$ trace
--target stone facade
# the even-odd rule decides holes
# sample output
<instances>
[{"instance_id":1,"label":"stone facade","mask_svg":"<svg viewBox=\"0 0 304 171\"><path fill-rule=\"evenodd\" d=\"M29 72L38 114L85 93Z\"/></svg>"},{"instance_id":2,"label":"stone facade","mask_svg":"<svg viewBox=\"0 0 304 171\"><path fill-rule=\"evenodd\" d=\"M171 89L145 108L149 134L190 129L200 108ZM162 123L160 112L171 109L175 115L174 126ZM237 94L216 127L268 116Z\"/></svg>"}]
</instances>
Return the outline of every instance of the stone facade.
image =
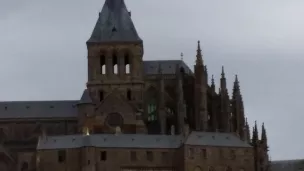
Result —
<instances>
[{"instance_id":1,"label":"stone facade","mask_svg":"<svg viewBox=\"0 0 304 171\"><path fill-rule=\"evenodd\" d=\"M145 61L143 41L138 35L130 15L123 0L106 0L95 27L90 38L87 42L88 56L88 74L87 87L84 91L80 100L54 101L28 101L0 102L0 171L32 171L36 170L45 171L51 170L66 171L135 170L162 170L167 171L176 170L211 171L222 170L228 171L232 170L265 171L269 169L268 149L266 131L263 124L261 139L259 138L256 124L251 138L249 126L245 117L243 102L238 79L236 75L231 98L228 93L224 68L222 70L219 92L215 88L215 82L212 75L210 79L201 51L201 47L198 41L195 66L192 71L182 60L171 60ZM211 78L211 85L207 83Z\"/></svg>"}]
</instances>

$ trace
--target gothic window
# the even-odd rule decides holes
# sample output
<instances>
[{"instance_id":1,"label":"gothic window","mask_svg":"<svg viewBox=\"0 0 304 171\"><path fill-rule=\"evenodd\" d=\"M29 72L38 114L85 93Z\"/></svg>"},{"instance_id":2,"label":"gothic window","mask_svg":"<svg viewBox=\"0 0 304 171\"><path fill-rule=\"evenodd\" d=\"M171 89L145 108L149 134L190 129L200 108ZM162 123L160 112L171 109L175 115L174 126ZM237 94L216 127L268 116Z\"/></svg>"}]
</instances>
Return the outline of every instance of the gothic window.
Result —
<instances>
[{"instance_id":1,"label":"gothic window","mask_svg":"<svg viewBox=\"0 0 304 171\"><path fill-rule=\"evenodd\" d=\"M66 151L65 150L62 150L58 151L58 162L61 163L65 162L66 158Z\"/></svg>"},{"instance_id":2,"label":"gothic window","mask_svg":"<svg viewBox=\"0 0 304 171\"><path fill-rule=\"evenodd\" d=\"M104 98L104 93L101 89L99 92L99 99L101 102Z\"/></svg>"},{"instance_id":3,"label":"gothic window","mask_svg":"<svg viewBox=\"0 0 304 171\"><path fill-rule=\"evenodd\" d=\"M100 64L101 70L101 74L106 74L106 66L105 57L106 56L102 55L100 57Z\"/></svg>"},{"instance_id":4,"label":"gothic window","mask_svg":"<svg viewBox=\"0 0 304 171\"><path fill-rule=\"evenodd\" d=\"M130 74L130 62L129 55L127 52L124 57L125 59L124 58L125 65L124 63L125 67L125 72L126 74Z\"/></svg>"},{"instance_id":5,"label":"gothic window","mask_svg":"<svg viewBox=\"0 0 304 171\"><path fill-rule=\"evenodd\" d=\"M101 151L100 154L100 160L102 161L106 161L107 159L107 155L106 151Z\"/></svg>"},{"instance_id":6,"label":"gothic window","mask_svg":"<svg viewBox=\"0 0 304 171\"><path fill-rule=\"evenodd\" d=\"M156 100L154 99L152 99L148 105L148 110L147 108L148 114L148 121L155 121L157 118L156 111L157 107L156 104Z\"/></svg>"},{"instance_id":7,"label":"gothic window","mask_svg":"<svg viewBox=\"0 0 304 171\"><path fill-rule=\"evenodd\" d=\"M131 90L128 89L127 92L127 98L129 101L133 99L132 98Z\"/></svg>"},{"instance_id":8,"label":"gothic window","mask_svg":"<svg viewBox=\"0 0 304 171\"><path fill-rule=\"evenodd\" d=\"M118 74L118 59L116 54L114 51L113 56L113 60L112 58L113 66L113 72L114 74Z\"/></svg>"}]
</instances>

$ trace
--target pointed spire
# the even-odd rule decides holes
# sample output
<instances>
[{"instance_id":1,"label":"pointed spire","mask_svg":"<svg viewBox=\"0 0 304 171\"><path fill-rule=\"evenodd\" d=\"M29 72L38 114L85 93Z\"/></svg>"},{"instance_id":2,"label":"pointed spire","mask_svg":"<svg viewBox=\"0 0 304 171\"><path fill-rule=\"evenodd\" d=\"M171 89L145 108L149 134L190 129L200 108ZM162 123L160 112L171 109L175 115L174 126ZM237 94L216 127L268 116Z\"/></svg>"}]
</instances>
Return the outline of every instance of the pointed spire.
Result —
<instances>
[{"instance_id":1,"label":"pointed spire","mask_svg":"<svg viewBox=\"0 0 304 171\"><path fill-rule=\"evenodd\" d=\"M263 122L262 127L262 131L261 138L262 142L266 143L267 145L267 137L266 130Z\"/></svg>"},{"instance_id":2,"label":"pointed spire","mask_svg":"<svg viewBox=\"0 0 304 171\"><path fill-rule=\"evenodd\" d=\"M196 65L199 65L197 66L202 65L203 65L202 53L201 52L200 41L198 41L197 50L196 61Z\"/></svg>"},{"instance_id":3,"label":"pointed spire","mask_svg":"<svg viewBox=\"0 0 304 171\"><path fill-rule=\"evenodd\" d=\"M235 75L235 79L233 89L235 92L239 92L240 91L239 80L238 82L238 77L239 76Z\"/></svg>"},{"instance_id":4,"label":"pointed spire","mask_svg":"<svg viewBox=\"0 0 304 171\"><path fill-rule=\"evenodd\" d=\"M258 139L258 134L257 123L255 120L255 124L253 130L252 141L253 145L257 145Z\"/></svg>"},{"instance_id":5,"label":"pointed spire","mask_svg":"<svg viewBox=\"0 0 304 171\"><path fill-rule=\"evenodd\" d=\"M120 42L129 42L134 43L132 42L140 43L142 42L141 38L138 36L137 32L130 15L129 11L128 11L126 6L124 0L106 0L103 7L101 12L99 13L99 17L96 24L91 36L87 43L97 43Z\"/></svg>"},{"instance_id":6,"label":"pointed spire","mask_svg":"<svg viewBox=\"0 0 304 171\"><path fill-rule=\"evenodd\" d=\"M224 66L222 66L221 78L225 78Z\"/></svg>"},{"instance_id":7,"label":"pointed spire","mask_svg":"<svg viewBox=\"0 0 304 171\"><path fill-rule=\"evenodd\" d=\"M184 54L182 52L181 55L180 54L181 57L182 62L183 60Z\"/></svg>"},{"instance_id":8,"label":"pointed spire","mask_svg":"<svg viewBox=\"0 0 304 171\"><path fill-rule=\"evenodd\" d=\"M212 75L211 81L211 85L215 86L214 75Z\"/></svg>"}]
</instances>

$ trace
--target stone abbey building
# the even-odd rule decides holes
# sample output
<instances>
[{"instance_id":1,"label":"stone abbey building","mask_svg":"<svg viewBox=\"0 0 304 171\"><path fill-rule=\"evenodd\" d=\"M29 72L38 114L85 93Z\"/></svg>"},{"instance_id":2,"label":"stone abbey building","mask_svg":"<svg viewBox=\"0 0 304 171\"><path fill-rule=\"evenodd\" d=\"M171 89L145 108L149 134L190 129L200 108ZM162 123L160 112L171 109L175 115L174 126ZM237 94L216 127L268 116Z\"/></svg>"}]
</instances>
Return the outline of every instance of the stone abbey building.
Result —
<instances>
[{"instance_id":1,"label":"stone abbey building","mask_svg":"<svg viewBox=\"0 0 304 171\"><path fill-rule=\"evenodd\" d=\"M124 0L106 0L91 36L86 43L88 52L88 74L87 87L79 100L63 101L26 101L0 102L0 136L1 144L0 171L145 171L269 171L268 149L266 131L263 125L261 138L259 137L256 124L251 137L244 112L244 108L238 79L236 75L231 97L229 98L224 69L221 75L219 90L215 90L215 80L209 76L202 56L199 41L197 47L197 56L192 58L196 61L193 71L181 60L169 60L145 61L143 41L138 35L126 6ZM211 86L207 83L211 78Z\"/></svg>"}]
</instances>

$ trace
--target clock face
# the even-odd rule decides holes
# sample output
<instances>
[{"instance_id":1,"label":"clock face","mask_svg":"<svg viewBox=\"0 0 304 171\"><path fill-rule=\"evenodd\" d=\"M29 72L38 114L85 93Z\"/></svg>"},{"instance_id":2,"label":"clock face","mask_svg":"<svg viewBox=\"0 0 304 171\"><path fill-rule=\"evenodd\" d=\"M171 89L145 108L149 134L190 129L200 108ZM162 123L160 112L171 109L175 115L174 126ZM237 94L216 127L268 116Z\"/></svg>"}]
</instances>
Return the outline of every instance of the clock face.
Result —
<instances>
[{"instance_id":1,"label":"clock face","mask_svg":"<svg viewBox=\"0 0 304 171\"><path fill-rule=\"evenodd\" d=\"M108 126L113 127L121 127L123 124L123 117L118 113L109 113L111 114L107 114L109 115L107 116L105 121Z\"/></svg>"}]
</instances>

